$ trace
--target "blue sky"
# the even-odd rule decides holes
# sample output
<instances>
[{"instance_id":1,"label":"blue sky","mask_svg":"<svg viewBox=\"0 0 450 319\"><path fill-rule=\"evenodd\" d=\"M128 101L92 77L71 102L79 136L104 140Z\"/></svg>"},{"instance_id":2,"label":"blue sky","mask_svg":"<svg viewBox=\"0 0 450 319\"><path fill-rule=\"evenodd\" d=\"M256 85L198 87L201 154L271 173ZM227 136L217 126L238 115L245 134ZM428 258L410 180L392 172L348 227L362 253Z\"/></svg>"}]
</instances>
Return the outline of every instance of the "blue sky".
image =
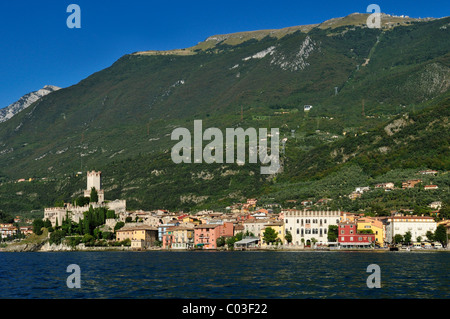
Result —
<instances>
[{"instance_id":1,"label":"blue sky","mask_svg":"<svg viewBox=\"0 0 450 319\"><path fill-rule=\"evenodd\" d=\"M212 35L244 31L281 28L290 26L319 23L331 18L344 16L356 12L365 12L368 5L374 3L379 5L384 13L417 17L442 17L450 15L450 2L446 0L413 1L409 0L385 1L375 0L365 1L361 0L341 1L335 0L295 1L289 0L231 1L221 2L212 0L166 1L140 0L115 1L97 0L37 0L21 1L0 1L0 108L5 107L25 94L39 89L48 84L64 87L73 85L92 74L109 66L122 56L129 53L145 50L164 50L190 47ZM70 14L65 11L71 3L81 6L81 29L69 29L65 23Z\"/></svg>"}]
</instances>

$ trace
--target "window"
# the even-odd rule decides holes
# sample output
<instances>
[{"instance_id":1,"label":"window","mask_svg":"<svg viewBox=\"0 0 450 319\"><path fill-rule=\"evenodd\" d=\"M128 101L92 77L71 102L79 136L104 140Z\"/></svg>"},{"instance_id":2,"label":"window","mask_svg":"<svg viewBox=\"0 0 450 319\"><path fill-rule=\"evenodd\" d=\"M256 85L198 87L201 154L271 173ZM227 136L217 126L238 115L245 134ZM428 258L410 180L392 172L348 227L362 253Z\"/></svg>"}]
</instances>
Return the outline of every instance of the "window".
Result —
<instances>
[{"instance_id":1,"label":"window","mask_svg":"<svg viewBox=\"0 0 450 319\"><path fill-rule=\"evenodd\" d=\"M341 234L345 234L345 231L343 230L341 230Z\"/></svg>"}]
</instances>

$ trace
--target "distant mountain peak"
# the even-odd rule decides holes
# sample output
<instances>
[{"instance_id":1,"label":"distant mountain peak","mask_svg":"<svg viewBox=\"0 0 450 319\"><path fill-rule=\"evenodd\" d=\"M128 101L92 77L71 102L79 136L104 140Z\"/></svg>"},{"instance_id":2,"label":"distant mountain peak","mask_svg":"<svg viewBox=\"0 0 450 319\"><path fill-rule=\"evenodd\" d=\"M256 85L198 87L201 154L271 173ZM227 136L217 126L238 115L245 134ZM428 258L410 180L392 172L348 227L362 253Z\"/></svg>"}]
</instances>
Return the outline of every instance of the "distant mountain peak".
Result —
<instances>
[{"instance_id":1,"label":"distant mountain peak","mask_svg":"<svg viewBox=\"0 0 450 319\"><path fill-rule=\"evenodd\" d=\"M29 107L29 106L43 97L51 93L60 89L59 87L51 85L45 85L42 89L27 94L23 96L17 101L2 109L0 109L0 123L4 122L10 119L15 115L25 109Z\"/></svg>"}]
</instances>

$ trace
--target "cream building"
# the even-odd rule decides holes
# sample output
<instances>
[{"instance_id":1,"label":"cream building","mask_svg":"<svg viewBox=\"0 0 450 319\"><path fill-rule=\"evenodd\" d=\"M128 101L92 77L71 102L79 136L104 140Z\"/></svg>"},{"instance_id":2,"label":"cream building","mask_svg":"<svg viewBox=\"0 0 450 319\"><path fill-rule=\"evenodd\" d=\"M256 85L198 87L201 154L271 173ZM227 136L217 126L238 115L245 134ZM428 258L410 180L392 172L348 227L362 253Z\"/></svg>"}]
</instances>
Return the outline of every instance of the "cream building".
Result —
<instances>
[{"instance_id":1,"label":"cream building","mask_svg":"<svg viewBox=\"0 0 450 319\"><path fill-rule=\"evenodd\" d=\"M392 244L394 236L398 234L403 236L409 231L412 236L411 241L416 241L417 237L421 236L423 240L426 240L426 234L428 231L435 232L437 225L433 218L428 216L391 216L386 219L386 241Z\"/></svg>"},{"instance_id":2,"label":"cream building","mask_svg":"<svg viewBox=\"0 0 450 319\"><path fill-rule=\"evenodd\" d=\"M316 211L302 210L288 209L283 211L284 213L284 223L285 231L289 231L292 236L292 244L296 245L309 244L314 237L318 244L328 244L328 228L331 224L337 226L340 221L341 215L341 211Z\"/></svg>"}]
</instances>

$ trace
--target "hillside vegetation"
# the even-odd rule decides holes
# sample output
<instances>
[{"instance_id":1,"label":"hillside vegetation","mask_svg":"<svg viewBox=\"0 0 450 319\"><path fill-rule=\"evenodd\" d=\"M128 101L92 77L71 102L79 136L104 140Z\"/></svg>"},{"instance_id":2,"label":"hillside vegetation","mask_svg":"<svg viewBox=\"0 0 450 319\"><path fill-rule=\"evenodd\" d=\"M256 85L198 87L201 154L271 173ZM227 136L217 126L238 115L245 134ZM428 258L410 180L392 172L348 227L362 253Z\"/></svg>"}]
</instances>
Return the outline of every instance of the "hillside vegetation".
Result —
<instances>
[{"instance_id":1,"label":"hillside vegetation","mask_svg":"<svg viewBox=\"0 0 450 319\"><path fill-rule=\"evenodd\" d=\"M194 209L225 206L248 197L260 197L270 201L283 201L293 197L343 196L358 186L371 182L393 171L402 173L423 168L449 171L448 121L450 74L450 18L426 20L392 18L384 20L383 29L368 29L362 22L368 15L352 15L317 25L286 29L277 33L272 30L214 37L190 49L165 52L147 51L124 56L110 67L92 75L76 85L51 93L0 126L0 171L3 181L0 187L0 209L11 213L38 210L62 200L69 201L83 190L86 169L103 171L106 198L126 198L130 209ZM281 138L288 138L282 158L283 170L276 176L264 176L259 173L260 165L212 164L173 164L169 152L175 143L169 136L176 127L185 127L191 130L195 119L203 119L203 127L280 128ZM345 180L337 189L332 187L334 178ZM20 178L35 178L33 182L13 183ZM340 205L353 209L354 202L343 201ZM303 105L314 105L310 112L304 112ZM443 190L437 197L448 197ZM442 183L448 183L442 174Z\"/></svg>"}]
</instances>

